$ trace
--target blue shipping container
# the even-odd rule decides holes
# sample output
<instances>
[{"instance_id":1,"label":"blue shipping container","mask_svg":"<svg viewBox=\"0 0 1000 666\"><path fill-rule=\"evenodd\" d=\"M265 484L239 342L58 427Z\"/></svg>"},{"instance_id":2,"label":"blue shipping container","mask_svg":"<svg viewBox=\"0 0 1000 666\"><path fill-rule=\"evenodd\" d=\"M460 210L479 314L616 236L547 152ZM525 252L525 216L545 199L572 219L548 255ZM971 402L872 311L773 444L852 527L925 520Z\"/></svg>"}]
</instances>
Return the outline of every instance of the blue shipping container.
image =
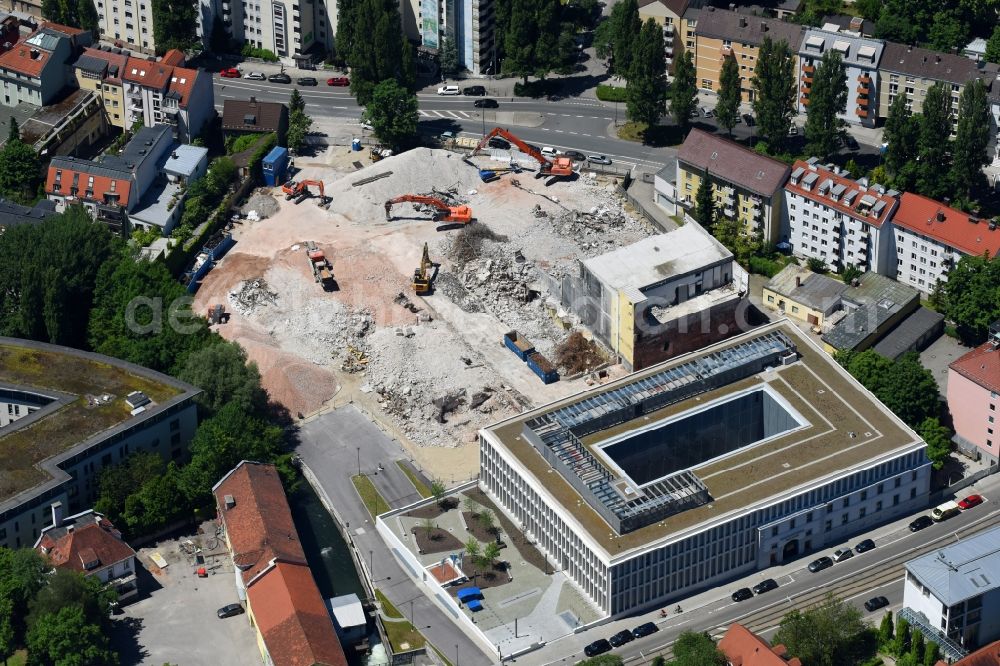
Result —
<instances>
[{"instance_id":1,"label":"blue shipping container","mask_svg":"<svg viewBox=\"0 0 1000 666\"><path fill-rule=\"evenodd\" d=\"M528 367L542 380L544 384L550 384L558 381L559 377L558 373L543 355L537 352L528 355L527 360Z\"/></svg>"},{"instance_id":2,"label":"blue shipping container","mask_svg":"<svg viewBox=\"0 0 1000 666\"><path fill-rule=\"evenodd\" d=\"M513 352L523 361L527 361L528 355L535 351L533 344L523 338L515 331L510 331L504 335L504 345Z\"/></svg>"}]
</instances>

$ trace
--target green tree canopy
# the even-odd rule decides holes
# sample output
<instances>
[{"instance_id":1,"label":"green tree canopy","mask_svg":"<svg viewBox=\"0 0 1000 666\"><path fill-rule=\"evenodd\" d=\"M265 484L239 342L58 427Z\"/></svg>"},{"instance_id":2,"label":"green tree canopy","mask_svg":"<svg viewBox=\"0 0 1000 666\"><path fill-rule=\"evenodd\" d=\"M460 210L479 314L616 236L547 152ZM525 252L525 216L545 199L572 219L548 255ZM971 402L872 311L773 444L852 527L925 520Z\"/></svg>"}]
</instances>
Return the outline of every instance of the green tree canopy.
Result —
<instances>
[{"instance_id":1,"label":"green tree canopy","mask_svg":"<svg viewBox=\"0 0 1000 666\"><path fill-rule=\"evenodd\" d=\"M993 28L992 33L987 41L985 53L985 59L991 63L1000 63L1000 23Z\"/></svg>"},{"instance_id":2,"label":"green tree canopy","mask_svg":"<svg viewBox=\"0 0 1000 666\"><path fill-rule=\"evenodd\" d=\"M577 662L577 666L623 666L623 659L617 655L609 654L604 654Z\"/></svg>"},{"instance_id":3,"label":"green tree canopy","mask_svg":"<svg viewBox=\"0 0 1000 666\"><path fill-rule=\"evenodd\" d=\"M627 108L629 116L633 119L655 127L664 112L667 88L663 35L662 29L653 19L649 19L643 26L639 36L627 84Z\"/></svg>"},{"instance_id":4,"label":"green tree canopy","mask_svg":"<svg viewBox=\"0 0 1000 666\"><path fill-rule=\"evenodd\" d=\"M937 470L942 469L950 454L952 448L951 431L940 424L939 419L932 417L927 417L921 423L917 430L921 437L927 444L927 454L932 463L933 468Z\"/></svg>"},{"instance_id":5,"label":"green tree canopy","mask_svg":"<svg viewBox=\"0 0 1000 666\"><path fill-rule=\"evenodd\" d=\"M33 663L42 663L60 666L118 666L118 657L110 648L105 630L99 625L88 620L82 608L76 605L69 605L42 616L33 625L27 636L27 645Z\"/></svg>"},{"instance_id":6,"label":"green tree canopy","mask_svg":"<svg viewBox=\"0 0 1000 666\"><path fill-rule=\"evenodd\" d=\"M15 550L0 547L0 656L3 656L3 651L12 652L14 647L25 643L26 621L31 601L46 582L46 565L41 555L31 548L24 548Z\"/></svg>"},{"instance_id":7,"label":"green tree canopy","mask_svg":"<svg viewBox=\"0 0 1000 666\"><path fill-rule=\"evenodd\" d=\"M913 115L907 107L907 97L898 93L890 106L882 137L887 145L884 158L885 167L892 178L892 185L904 191L912 189L916 182L918 164L917 160L920 135L920 117Z\"/></svg>"},{"instance_id":8,"label":"green tree canopy","mask_svg":"<svg viewBox=\"0 0 1000 666\"><path fill-rule=\"evenodd\" d=\"M376 86L383 81L400 79L402 75L402 49L403 39L397 2L390 0L350 0L347 4L348 23L351 37L338 43L341 54L351 68L351 90L361 105L367 106L371 100ZM338 37L341 32L338 22Z\"/></svg>"},{"instance_id":9,"label":"green tree canopy","mask_svg":"<svg viewBox=\"0 0 1000 666\"><path fill-rule=\"evenodd\" d=\"M717 213L715 200L713 194L713 187L707 169L702 175L696 195L693 215L698 222L706 229L710 230L714 227Z\"/></svg>"},{"instance_id":10,"label":"green tree canopy","mask_svg":"<svg viewBox=\"0 0 1000 666\"><path fill-rule=\"evenodd\" d=\"M38 187L41 177L41 167L39 157L33 148L24 143L19 139L8 140L0 152L0 195L21 204L32 205L38 196Z\"/></svg>"},{"instance_id":11,"label":"green tree canopy","mask_svg":"<svg viewBox=\"0 0 1000 666\"><path fill-rule=\"evenodd\" d=\"M918 144L919 160L917 187L920 193L932 198L939 199L948 195L951 189L948 178L941 176L950 170L951 100L950 90L940 81L930 86L924 99L922 111L921 129Z\"/></svg>"},{"instance_id":12,"label":"green tree canopy","mask_svg":"<svg viewBox=\"0 0 1000 666\"><path fill-rule=\"evenodd\" d=\"M38 592L29 605L28 626L32 627L45 616L57 613L63 607L74 606L81 609L87 622L95 625L102 626L107 623L110 611L110 602L116 600L116 595L113 590L105 590L99 578L84 575L71 569L57 568L47 578L45 584Z\"/></svg>"},{"instance_id":13,"label":"green tree canopy","mask_svg":"<svg viewBox=\"0 0 1000 666\"><path fill-rule=\"evenodd\" d=\"M197 4L184 0L152 0L153 34L157 52L161 54L171 49L187 50L197 42L196 28L198 24Z\"/></svg>"},{"instance_id":14,"label":"green tree canopy","mask_svg":"<svg viewBox=\"0 0 1000 666\"><path fill-rule=\"evenodd\" d=\"M785 645L791 655L799 658L803 663L818 666L838 666L856 663L859 656L859 643L867 628L858 609L829 594L820 606L804 611L793 610L783 618L772 643Z\"/></svg>"},{"instance_id":15,"label":"green tree canopy","mask_svg":"<svg viewBox=\"0 0 1000 666\"><path fill-rule=\"evenodd\" d=\"M921 365L917 353L907 353L895 362L882 356L871 349L860 352L837 352L836 359L844 368L900 418L912 427L917 428L927 417L935 417L940 411L940 405L938 389L932 373Z\"/></svg>"},{"instance_id":16,"label":"green tree canopy","mask_svg":"<svg viewBox=\"0 0 1000 666\"><path fill-rule=\"evenodd\" d=\"M969 198L986 187L986 178L981 168L990 163L989 146L992 131L991 126L991 116L985 87L981 79L976 79L966 84L960 96L956 135L953 145L953 161L951 175L955 194Z\"/></svg>"},{"instance_id":17,"label":"green tree canopy","mask_svg":"<svg viewBox=\"0 0 1000 666\"><path fill-rule=\"evenodd\" d=\"M304 112L306 103L298 88L296 86L290 95L288 106L289 112L292 113L296 111Z\"/></svg>"},{"instance_id":18,"label":"green tree canopy","mask_svg":"<svg viewBox=\"0 0 1000 666\"><path fill-rule=\"evenodd\" d=\"M445 78L453 78L461 72L462 68L459 57L457 45L453 37L449 35L445 35L442 39L438 56L441 73Z\"/></svg>"},{"instance_id":19,"label":"green tree canopy","mask_svg":"<svg viewBox=\"0 0 1000 666\"><path fill-rule=\"evenodd\" d=\"M416 132L418 116L418 105L416 96L393 80L382 81L374 90L372 98L364 113L364 118L372 125L374 134L382 142L392 146L399 146L411 140Z\"/></svg>"},{"instance_id":20,"label":"green tree canopy","mask_svg":"<svg viewBox=\"0 0 1000 666\"><path fill-rule=\"evenodd\" d=\"M807 118L804 128L808 152L825 160L838 151L841 133L846 124L840 116L846 109L848 95L846 69L841 55L838 51L830 49L825 53L815 69L807 110Z\"/></svg>"},{"instance_id":21,"label":"green tree canopy","mask_svg":"<svg viewBox=\"0 0 1000 666\"><path fill-rule=\"evenodd\" d=\"M196 350L189 355L177 377L202 389L203 393L195 399L211 414L218 413L226 404L235 404L240 410L250 414L262 413L267 404L267 396L260 383L260 375L256 363L248 363L246 353L239 345L229 342L221 341Z\"/></svg>"},{"instance_id":22,"label":"green tree canopy","mask_svg":"<svg viewBox=\"0 0 1000 666\"><path fill-rule=\"evenodd\" d=\"M727 133L732 137L732 129L736 123L742 98L740 71L735 56L724 57L720 75L720 85L715 112L719 127L726 129Z\"/></svg>"},{"instance_id":23,"label":"green tree canopy","mask_svg":"<svg viewBox=\"0 0 1000 666\"><path fill-rule=\"evenodd\" d=\"M970 30L957 9L943 9L934 14L927 36L928 46L933 49L940 51L951 52L955 49L963 47L969 42Z\"/></svg>"},{"instance_id":24,"label":"green tree canopy","mask_svg":"<svg viewBox=\"0 0 1000 666\"><path fill-rule=\"evenodd\" d=\"M165 473L148 481L126 499L123 516L128 529L134 534L149 534L181 521L189 519L192 506L184 501L185 495L181 487L181 472L176 463L172 462L167 465ZM218 477L203 488L207 494Z\"/></svg>"},{"instance_id":25,"label":"green tree canopy","mask_svg":"<svg viewBox=\"0 0 1000 666\"><path fill-rule=\"evenodd\" d=\"M674 73L674 77L670 89L670 110L676 124L680 126L683 133L687 132L690 126L692 114L695 110L697 102L696 73L693 56L690 50L685 50L683 54L677 58Z\"/></svg>"},{"instance_id":26,"label":"green tree canopy","mask_svg":"<svg viewBox=\"0 0 1000 666\"><path fill-rule=\"evenodd\" d=\"M286 134L286 140L287 146L292 152L297 153L303 149L306 144L306 139L314 121L301 110L294 110L289 115L289 122Z\"/></svg>"},{"instance_id":27,"label":"green tree canopy","mask_svg":"<svg viewBox=\"0 0 1000 666\"><path fill-rule=\"evenodd\" d=\"M949 272L947 281L939 283L931 297L932 303L950 320L955 323L959 337L965 345L976 346L986 341L990 323L1000 319L1000 263L994 258L984 256L963 256L954 268Z\"/></svg>"},{"instance_id":28,"label":"green tree canopy","mask_svg":"<svg viewBox=\"0 0 1000 666\"><path fill-rule=\"evenodd\" d=\"M728 663L725 654L718 649L715 643L706 632L683 631L678 637L673 646L674 659L670 662L672 666L724 666Z\"/></svg>"},{"instance_id":29,"label":"green tree canopy","mask_svg":"<svg viewBox=\"0 0 1000 666\"><path fill-rule=\"evenodd\" d=\"M612 37L613 69L616 75L627 79L630 75L636 39L641 31L642 23L639 16L637 0L622 0L613 7L610 19L613 26Z\"/></svg>"},{"instance_id":30,"label":"green tree canopy","mask_svg":"<svg viewBox=\"0 0 1000 666\"><path fill-rule=\"evenodd\" d=\"M127 498L145 484L161 476L166 468L166 463L160 455L147 451L140 451L132 454L119 464L106 467L101 473L99 480L99 493L94 509L105 516L117 526L124 526L125 522L123 514Z\"/></svg>"},{"instance_id":31,"label":"green tree canopy","mask_svg":"<svg viewBox=\"0 0 1000 666\"><path fill-rule=\"evenodd\" d=\"M766 142L773 153L780 152L787 139L792 117L796 108L796 80L792 53L787 42L783 40L777 42L766 36L759 50L757 62L751 82L754 93L753 105L759 136Z\"/></svg>"}]
</instances>

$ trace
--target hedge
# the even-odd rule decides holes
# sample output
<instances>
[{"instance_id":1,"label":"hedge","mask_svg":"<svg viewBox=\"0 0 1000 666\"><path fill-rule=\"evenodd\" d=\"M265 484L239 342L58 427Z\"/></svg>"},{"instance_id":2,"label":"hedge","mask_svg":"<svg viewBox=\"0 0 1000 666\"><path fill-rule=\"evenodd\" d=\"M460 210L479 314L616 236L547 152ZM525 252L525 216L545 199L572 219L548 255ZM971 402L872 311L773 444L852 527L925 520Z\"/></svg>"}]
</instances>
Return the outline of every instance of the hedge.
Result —
<instances>
[{"instance_id":1,"label":"hedge","mask_svg":"<svg viewBox=\"0 0 1000 666\"><path fill-rule=\"evenodd\" d=\"M626 102L626 88L618 87L607 85L598 85L596 93L599 100L615 102Z\"/></svg>"}]
</instances>

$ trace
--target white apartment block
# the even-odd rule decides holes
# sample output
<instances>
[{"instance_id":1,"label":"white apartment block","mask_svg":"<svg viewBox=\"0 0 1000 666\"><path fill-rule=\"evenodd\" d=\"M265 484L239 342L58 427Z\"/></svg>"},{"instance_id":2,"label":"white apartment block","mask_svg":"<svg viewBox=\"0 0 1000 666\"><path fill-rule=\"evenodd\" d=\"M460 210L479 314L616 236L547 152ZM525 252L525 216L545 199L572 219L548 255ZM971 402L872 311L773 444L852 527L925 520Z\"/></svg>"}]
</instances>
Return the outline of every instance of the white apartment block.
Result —
<instances>
[{"instance_id":1,"label":"white apartment block","mask_svg":"<svg viewBox=\"0 0 1000 666\"><path fill-rule=\"evenodd\" d=\"M931 293L939 282L946 281L948 272L964 255L981 255L987 251L992 258L1000 251L1000 233L995 222L978 218L929 198L907 192L902 195L899 207L893 219L893 255L895 259L894 276L898 281L913 287L926 294Z\"/></svg>"},{"instance_id":2,"label":"white apartment block","mask_svg":"<svg viewBox=\"0 0 1000 666\"><path fill-rule=\"evenodd\" d=\"M831 23L822 30L814 29L807 30L799 50L799 113L807 113L813 77L825 53L831 49L840 53L846 69L848 94L846 110L841 116L846 122L874 128L879 115L879 98L878 94L879 66L884 44L881 40L867 39L838 31L837 26Z\"/></svg>"},{"instance_id":3,"label":"white apartment block","mask_svg":"<svg viewBox=\"0 0 1000 666\"><path fill-rule=\"evenodd\" d=\"M258 48L267 49L275 53L285 64L292 64L318 41L324 44L333 40L326 11L322 11L317 22L314 3L300 0L223 0L221 5L223 22L228 25L232 38ZM321 39L317 33L317 26L324 35Z\"/></svg>"},{"instance_id":4,"label":"white apartment block","mask_svg":"<svg viewBox=\"0 0 1000 666\"><path fill-rule=\"evenodd\" d=\"M899 204L896 192L887 192L878 185L869 186L864 179L855 181L837 168L819 166L815 157L806 162L797 160L785 189L784 216L787 226L782 238L789 243L794 254L801 257L822 259L830 268L839 272L849 264L864 270L891 276L890 253L892 242L889 223Z\"/></svg>"},{"instance_id":5,"label":"white apartment block","mask_svg":"<svg viewBox=\"0 0 1000 666\"><path fill-rule=\"evenodd\" d=\"M484 76L495 72L496 43L493 0L410 0L401 4L405 33L411 37L418 37L423 47L430 49L439 49L446 37L455 41L460 64L475 76Z\"/></svg>"},{"instance_id":6,"label":"white apartment block","mask_svg":"<svg viewBox=\"0 0 1000 666\"><path fill-rule=\"evenodd\" d=\"M99 26L102 39L115 42L116 46L122 46L148 54L155 54L155 49L152 14L152 0L94 0L99 20Z\"/></svg>"}]
</instances>

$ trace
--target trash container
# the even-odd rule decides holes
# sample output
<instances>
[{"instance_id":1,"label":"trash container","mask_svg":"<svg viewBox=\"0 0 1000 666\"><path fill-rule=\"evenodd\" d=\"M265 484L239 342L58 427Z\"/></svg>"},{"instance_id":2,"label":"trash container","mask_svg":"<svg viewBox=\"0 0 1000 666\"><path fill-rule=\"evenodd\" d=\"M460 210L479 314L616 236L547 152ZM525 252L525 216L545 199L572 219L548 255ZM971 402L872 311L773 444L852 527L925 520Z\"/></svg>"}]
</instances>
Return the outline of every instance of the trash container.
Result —
<instances>
[{"instance_id":1,"label":"trash container","mask_svg":"<svg viewBox=\"0 0 1000 666\"><path fill-rule=\"evenodd\" d=\"M356 152L361 152L362 148L361 140L356 138L352 140L352 150Z\"/></svg>"}]
</instances>

